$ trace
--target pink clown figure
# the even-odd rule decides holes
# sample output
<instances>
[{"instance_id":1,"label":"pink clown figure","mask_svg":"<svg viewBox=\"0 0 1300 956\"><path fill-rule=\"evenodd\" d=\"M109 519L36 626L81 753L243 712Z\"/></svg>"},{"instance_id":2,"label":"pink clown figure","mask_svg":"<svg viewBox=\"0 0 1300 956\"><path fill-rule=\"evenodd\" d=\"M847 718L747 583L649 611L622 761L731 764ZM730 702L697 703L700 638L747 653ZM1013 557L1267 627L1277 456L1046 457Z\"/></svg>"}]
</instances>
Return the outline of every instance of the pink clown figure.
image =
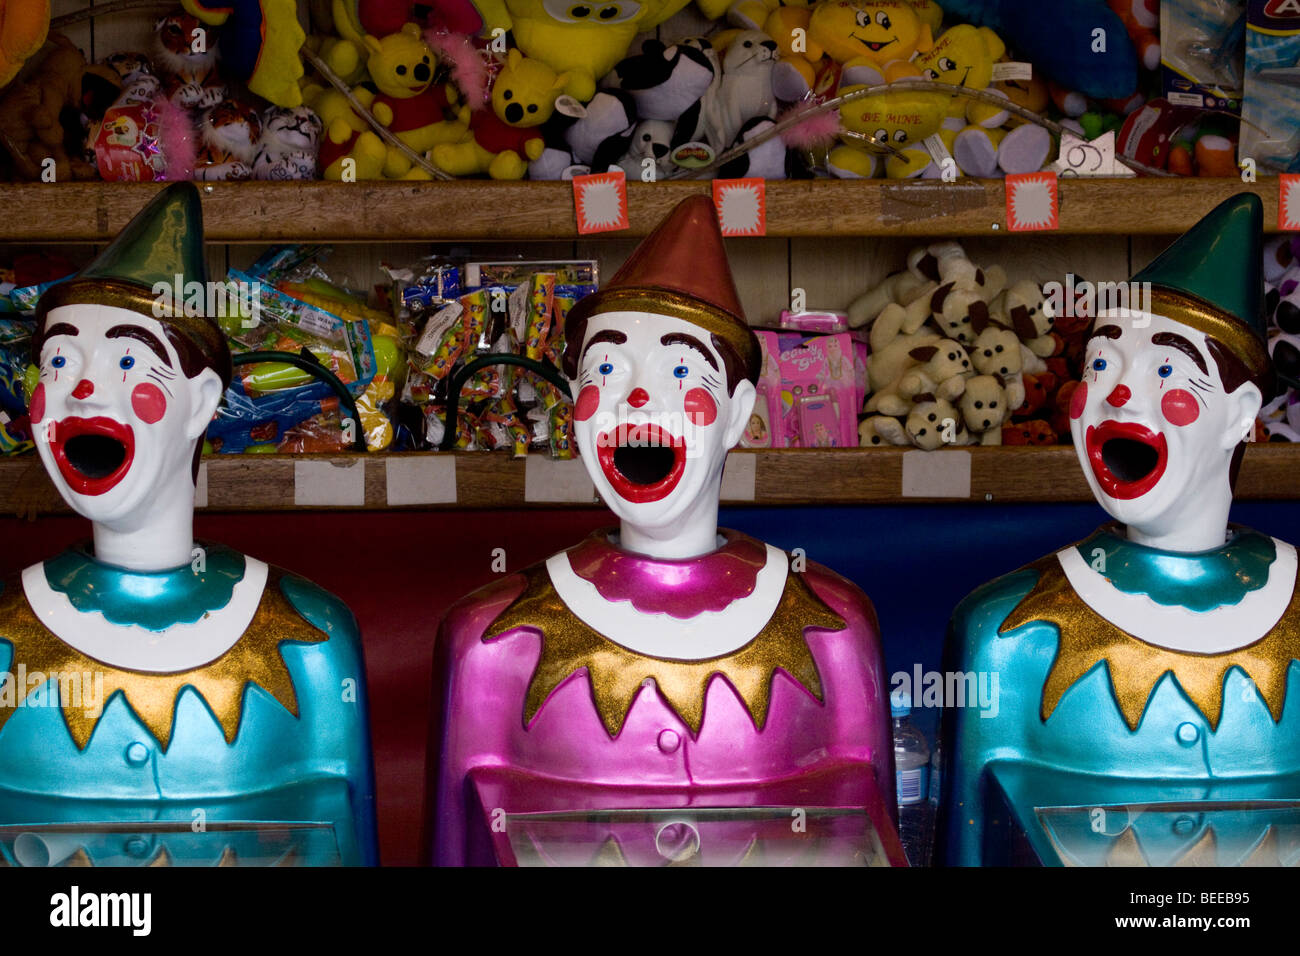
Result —
<instances>
[{"instance_id":1,"label":"pink clown figure","mask_svg":"<svg viewBox=\"0 0 1300 956\"><path fill-rule=\"evenodd\" d=\"M439 865L905 864L893 824L894 783L885 676L874 609L858 588L828 570L717 524L723 463L751 419L762 354L739 305L712 202L695 196L678 205L603 289L578 303L567 318L564 371L573 384L576 443L596 489L621 522L524 571L491 584L454 605L443 620L435 656L432 853Z\"/></svg>"}]
</instances>

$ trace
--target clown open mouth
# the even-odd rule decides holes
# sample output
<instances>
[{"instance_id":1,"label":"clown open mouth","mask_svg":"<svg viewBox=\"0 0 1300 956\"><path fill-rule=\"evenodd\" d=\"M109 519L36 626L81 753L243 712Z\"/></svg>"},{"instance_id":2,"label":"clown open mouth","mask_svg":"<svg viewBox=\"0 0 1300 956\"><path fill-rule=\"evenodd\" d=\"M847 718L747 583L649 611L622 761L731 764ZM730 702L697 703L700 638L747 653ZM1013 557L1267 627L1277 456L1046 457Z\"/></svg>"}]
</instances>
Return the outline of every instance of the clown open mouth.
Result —
<instances>
[{"instance_id":1,"label":"clown open mouth","mask_svg":"<svg viewBox=\"0 0 1300 956\"><path fill-rule=\"evenodd\" d=\"M79 494L94 496L103 494L115 487L131 468L134 451L134 436L130 427L104 417L88 418L69 417L55 423L49 446L59 471L71 490Z\"/></svg>"},{"instance_id":2,"label":"clown open mouth","mask_svg":"<svg viewBox=\"0 0 1300 956\"><path fill-rule=\"evenodd\" d=\"M644 503L662 500L674 490L684 473L686 458L685 441L652 424L632 425L623 424L613 431L600 434L597 439L597 454L602 471L617 494L625 500L636 503Z\"/></svg>"},{"instance_id":3,"label":"clown open mouth","mask_svg":"<svg viewBox=\"0 0 1300 956\"><path fill-rule=\"evenodd\" d=\"M1087 429L1085 440L1089 460L1102 491L1111 498L1124 501L1137 498L1151 490L1161 478L1167 463L1167 444L1164 436L1138 424L1106 421Z\"/></svg>"}]
</instances>

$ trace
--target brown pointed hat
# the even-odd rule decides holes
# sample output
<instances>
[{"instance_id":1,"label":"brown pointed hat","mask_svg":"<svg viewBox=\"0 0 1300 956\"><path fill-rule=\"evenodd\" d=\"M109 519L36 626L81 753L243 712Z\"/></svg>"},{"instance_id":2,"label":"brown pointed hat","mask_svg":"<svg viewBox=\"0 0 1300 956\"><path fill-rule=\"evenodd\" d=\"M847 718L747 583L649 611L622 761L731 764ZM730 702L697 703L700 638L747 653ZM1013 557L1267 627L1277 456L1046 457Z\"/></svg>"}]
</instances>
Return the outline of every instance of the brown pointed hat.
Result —
<instances>
[{"instance_id":1,"label":"brown pointed hat","mask_svg":"<svg viewBox=\"0 0 1300 956\"><path fill-rule=\"evenodd\" d=\"M761 366L761 349L745 318L728 263L714 204L708 196L698 195L681 201L640 245L605 287L579 301L568 313L565 327L566 347L562 369L572 379L576 379L588 319L597 314L626 311L645 312L684 320L710 333L728 366L737 361L741 377L756 383Z\"/></svg>"}]
</instances>

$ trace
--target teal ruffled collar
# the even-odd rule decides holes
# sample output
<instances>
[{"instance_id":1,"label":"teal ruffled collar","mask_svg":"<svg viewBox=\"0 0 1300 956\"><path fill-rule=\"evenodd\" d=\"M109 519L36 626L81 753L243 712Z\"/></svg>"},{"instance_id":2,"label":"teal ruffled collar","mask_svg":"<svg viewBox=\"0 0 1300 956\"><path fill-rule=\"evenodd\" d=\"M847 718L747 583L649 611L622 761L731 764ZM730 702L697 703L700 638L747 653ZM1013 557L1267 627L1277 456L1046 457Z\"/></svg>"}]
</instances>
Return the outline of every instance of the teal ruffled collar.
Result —
<instances>
[{"instance_id":1,"label":"teal ruffled collar","mask_svg":"<svg viewBox=\"0 0 1300 956\"><path fill-rule=\"evenodd\" d=\"M242 554L222 545L201 544L203 559L173 570L149 573L132 571L97 561L87 545L76 547L44 562L45 577L52 590L65 594L79 612L101 612L109 622L121 625L135 625L158 631L179 624L196 622L208 613L223 608L230 602L234 587L244 576L245 560Z\"/></svg>"},{"instance_id":2,"label":"teal ruffled collar","mask_svg":"<svg viewBox=\"0 0 1300 956\"><path fill-rule=\"evenodd\" d=\"M1182 606L1197 612L1205 612L1221 606L1238 604L1249 592L1260 589L1266 584L1277 553L1274 539L1247 528L1231 527L1224 547L1203 552L1191 553L1169 552L1137 544L1124 537L1121 525L1107 525L1076 546L1084 561L1108 579L1110 583L1123 592L1147 595L1157 603L1168 606Z\"/></svg>"}]
</instances>

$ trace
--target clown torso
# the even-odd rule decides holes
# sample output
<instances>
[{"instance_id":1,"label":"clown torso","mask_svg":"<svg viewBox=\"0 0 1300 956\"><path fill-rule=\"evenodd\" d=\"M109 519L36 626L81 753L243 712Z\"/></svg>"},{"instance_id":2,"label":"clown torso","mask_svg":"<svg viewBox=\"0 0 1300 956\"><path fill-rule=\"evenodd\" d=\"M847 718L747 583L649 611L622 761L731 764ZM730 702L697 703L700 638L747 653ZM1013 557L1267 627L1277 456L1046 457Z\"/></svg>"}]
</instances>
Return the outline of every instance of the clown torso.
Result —
<instances>
[{"instance_id":1,"label":"clown torso","mask_svg":"<svg viewBox=\"0 0 1300 956\"><path fill-rule=\"evenodd\" d=\"M85 549L74 549L6 580L0 593L0 670L12 675L0 692L0 857L8 864L354 864L375 862L373 787L360 642L353 616L341 602L312 584L221 546L197 550L195 565L168 572L134 573L96 562Z\"/></svg>"},{"instance_id":2,"label":"clown torso","mask_svg":"<svg viewBox=\"0 0 1300 956\"><path fill-rule=\"evenodd\" d=\"M567 552L481 590L452 608L443 624L437 654L435 857L439 863L510 862L724 863L789 861L802 855L856 863L880 852L863 824L887 832L894 787L875 612L857 588L818 566L794 573L786 553L730 531L717 551L692 560L658 561L621 550L601 531ZM808 840L791 842L791 806L806 809ZM736 809L770 811L738 823ZM683 829L675 843L669 817L675 812Z\"/></svg>"},{"instance_id":3,"label":"clown torso","mask_svg":"<svg viewBox=\"0 0 1300 956\"><path fill-rule=\"evenodd\" d=\"M984 586L967 598L954 615L951 636L954 670L999 677L992 708L955 707L948 713L952 759L945 798L947 860L965 865L1036 861L1054 865L1228 865L1291 862L1300 855L1292 809L1278 802L1300 796L1300 708L1287 704L1300 654L1300 606L1296 594L1297 554L1292 546L1252 531L1235 529L1222 549L1185 555L1134 545L1109 526L1081 542Z\"/></svg>"}]
</instances>

